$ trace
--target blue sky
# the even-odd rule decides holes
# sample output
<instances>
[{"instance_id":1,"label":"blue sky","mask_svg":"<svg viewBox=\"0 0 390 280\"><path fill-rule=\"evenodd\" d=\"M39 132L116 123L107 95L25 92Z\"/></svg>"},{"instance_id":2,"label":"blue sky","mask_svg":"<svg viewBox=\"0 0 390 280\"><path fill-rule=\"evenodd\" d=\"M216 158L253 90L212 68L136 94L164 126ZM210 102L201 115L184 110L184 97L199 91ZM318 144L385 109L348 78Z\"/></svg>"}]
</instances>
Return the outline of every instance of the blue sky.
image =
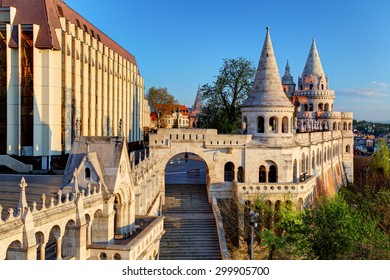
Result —
<instances>
[{"instance_id":1,"label":"blue sky","mask_svg":"<svg viewBox=\"0 0 390 280\"><path fill-rule=\"evenodd\" d=\"M223 58L236 58L241 56L251 60L257 66L267 26L271 27L271 36L280 74L283 75L285 65L288 58L295 82L303 70L313 37L315 37L324 71L328 75L330 88L336 93L335 111L353 111L356 119L377 120L382 121L390 119L390 2L386 0L361 1L357 0L330 1L246 0L235 1L231 0L218 1L208 0L117 0L113 1L93 0L66 0L67 4L136 56L141 73L145 80L146 92L151 86L164 87L182 103L192 107L198 85L212 82L223 62Z\"/></svg>"}]
</instances>

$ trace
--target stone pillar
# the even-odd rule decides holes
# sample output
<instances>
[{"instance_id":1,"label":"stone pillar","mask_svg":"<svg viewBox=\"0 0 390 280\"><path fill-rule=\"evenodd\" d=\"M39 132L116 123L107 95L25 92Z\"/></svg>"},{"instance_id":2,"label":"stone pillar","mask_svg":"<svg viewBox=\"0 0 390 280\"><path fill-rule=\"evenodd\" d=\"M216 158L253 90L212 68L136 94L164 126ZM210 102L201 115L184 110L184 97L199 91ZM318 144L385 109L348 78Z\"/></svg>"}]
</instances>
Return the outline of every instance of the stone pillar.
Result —
<instances>
[{"instance_id":1,"label":"stone pillar","mask_svg":"<svg viewBox=\"0 0 390 280\"><path fill-rule=\"evenodd\" d=\"M58 237L56 241L56 260L61 260L62 258L62 237Z\"/></svg>"},{"instance_id":2,"label":"stone pillar","mask_svg":"<svg viewBox=\"0 0 390 280\"><path fill-rule=\"evenodd\" d=\"M40 246L40 251L39 260L45 260L45 254L46 244L42 243L38 246Z\"/></svg>"}]
</instances>

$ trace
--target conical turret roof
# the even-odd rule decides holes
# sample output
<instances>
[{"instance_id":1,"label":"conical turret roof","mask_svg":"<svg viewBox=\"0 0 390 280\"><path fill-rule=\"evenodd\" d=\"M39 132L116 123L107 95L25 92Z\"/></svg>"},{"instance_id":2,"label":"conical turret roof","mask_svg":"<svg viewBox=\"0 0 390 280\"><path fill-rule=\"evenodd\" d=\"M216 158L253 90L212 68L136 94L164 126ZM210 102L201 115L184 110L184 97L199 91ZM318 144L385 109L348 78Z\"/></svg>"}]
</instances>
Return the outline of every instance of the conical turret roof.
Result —
<instances>
[{"instance_id":1,"label":"conical turret roof","mask_svg":"<svg viewBox=\"0 0 390 280\"><path fill-rule=\"evenodd\" d=\"M251 93L244 103L242 107L292 107L292 104L284 92L281 82L275 57L271 39L269 27L267 27L266 35L254 83Z\"/></svg>"},{"instance_id":2,"label":"conical turret roof","mask_svg":"<svg viewBox=\"0 0 390 280\"><path fill-rule=\"evenodd\" d=\"M320 59L315 40L313 37L312 43L308 57L303 71L302 76L303 78L308 76L311 75L315 75L318 77L322 77L324 78L325 76L322 65Z\"/></svg>"}]
</instances>

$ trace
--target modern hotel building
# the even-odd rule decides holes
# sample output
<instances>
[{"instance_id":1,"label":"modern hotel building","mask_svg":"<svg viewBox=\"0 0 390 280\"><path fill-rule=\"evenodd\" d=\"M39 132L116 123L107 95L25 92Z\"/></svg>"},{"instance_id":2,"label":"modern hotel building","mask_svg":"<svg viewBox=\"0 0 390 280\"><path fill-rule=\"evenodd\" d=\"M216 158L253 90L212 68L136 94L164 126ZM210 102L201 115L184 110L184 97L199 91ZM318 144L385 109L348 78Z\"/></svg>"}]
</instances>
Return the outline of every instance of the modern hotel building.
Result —
<instances>
[{"instance_id":1,"label":"modern hotel building","mask_svg":"<svg viewBox=\"0 0 390 280\"><path fill-rule=\"evenodd\" d=\"M42 169L49 169L52 156L69 153L74 138L78 136L125 136L128 143L142 141L144 127L149 126L149 107L144 96L144 81L140 73L135 57L72 9L61 0L0 0L0 154L42 158Z\"/></svg>"}]
</instances>

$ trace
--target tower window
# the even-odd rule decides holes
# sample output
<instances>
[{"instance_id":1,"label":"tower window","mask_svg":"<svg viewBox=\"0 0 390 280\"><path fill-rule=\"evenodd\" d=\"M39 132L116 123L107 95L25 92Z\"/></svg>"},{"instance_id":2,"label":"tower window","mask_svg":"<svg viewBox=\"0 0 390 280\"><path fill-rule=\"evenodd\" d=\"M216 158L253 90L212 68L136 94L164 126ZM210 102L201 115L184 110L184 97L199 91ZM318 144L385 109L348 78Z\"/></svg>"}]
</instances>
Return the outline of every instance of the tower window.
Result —
<instances>
[{"instance_id":1,"label":"tower window","mask_svg":"<svg viewBox=\"0 0 390 280\"><path fill-rule=\"evenodd\" d=\"M89 180L91 175L91 173L90 168L86 168L85 171L85 179Z\"/></svg>"}]
</instances>

